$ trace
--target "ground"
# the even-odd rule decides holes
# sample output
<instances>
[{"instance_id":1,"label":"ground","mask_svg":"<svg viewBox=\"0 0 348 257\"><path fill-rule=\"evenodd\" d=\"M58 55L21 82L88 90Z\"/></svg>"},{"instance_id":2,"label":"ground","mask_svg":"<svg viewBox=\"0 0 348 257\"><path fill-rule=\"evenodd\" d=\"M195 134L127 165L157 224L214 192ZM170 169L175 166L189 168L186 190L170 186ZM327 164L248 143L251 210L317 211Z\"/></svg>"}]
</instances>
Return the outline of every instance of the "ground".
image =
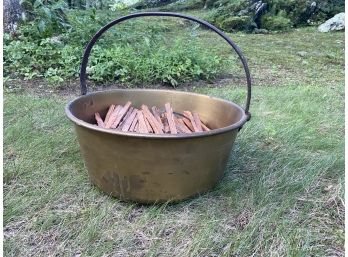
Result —
<instances>
[{"instance_id":1,"label":"ground","mask_svg":"<svg viewBox=\"0 0 348 257\"><path fill-rule=\"evenodd\" d=\"M317 33L313 27L281 34L261 35L239 33L230 35L240 47L248 60L253 80L253 93L251 107L252 118L239 133L223 178L211 192L177 204L145 205L126 203L105 195L89 182L72 125L65 116L64 107L68 101L78 96L78 87L73 81L68 89L51 88L42 81L8 81L5 88L4 119L4 250L5 256L344 256L344 33ZM241 84L243 80L241 72L235 79L221 79L214 84L197 82L175 90L188 90L220 97L244 105L245 89ZM213 36L203 33L200 39L207 44L224 44L215 40ZM221 47L221 54L229 54L228 48Z\"/></svg>"}]
</instances>

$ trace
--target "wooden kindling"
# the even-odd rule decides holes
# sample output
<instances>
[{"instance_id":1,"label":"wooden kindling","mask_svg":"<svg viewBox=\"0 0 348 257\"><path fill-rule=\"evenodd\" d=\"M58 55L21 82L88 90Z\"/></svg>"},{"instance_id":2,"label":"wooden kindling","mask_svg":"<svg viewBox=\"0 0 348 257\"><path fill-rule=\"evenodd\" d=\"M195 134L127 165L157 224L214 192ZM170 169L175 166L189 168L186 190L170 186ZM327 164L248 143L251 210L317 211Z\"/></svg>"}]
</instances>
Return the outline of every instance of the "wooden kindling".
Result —
<instances>
[{"instance_id":1,"label":"wooden kindling","mask_svg":"<svg viewBox=\"0 0 348 257\"><path fill-rule=\"evenodd\" d=\"M163 130L164 128L161 122L160 124L156 118L155 118L146 105L142 105L141 107L143 111L143 113L145 117L151 126L153 130L156 134L163 134Z\"/></svg>"},{"instance_id":2,"label":"wooden kindling","mask_svg":"<svg viewBox=\"0 0 348 257\"><path fill-rule=\"evenodd\" d=\"M142 111L144 118L147 129L149 133L153 133L154 131L150 124L148 119L144 113L143 111Z\"/></svg>"},{"instance_id":3,"label":"wooden kindling","mask_svg":"<svg viewBox=\"0 0 348 257\"><path fill-rule=\"evenodd\" d=\"M113 112L116 106L113 104L109 107L109 108L105 118L104 120L104 124L107 124L108 120L109 120L110 116Z\"/></svg>"},{"instance_id":4,"label":"wooden kindling","mask_svg":"<svg viewBox=\"0 0 348 257\"><path fill-rule=\"evenodd\" d=\"M138 123L137 114L137 110L135 113L135 117L129 129L130 132L136 132L136 126Z\"/></svg>"},{"instance_id":5,"label":"wooden kindling","mask_svg":"<svg viewBox=\"0 0 348 257\"><path fill-rule=\"evenodd\" d=\"M120 105L116 106L110 115L108 120L107 121L106 125L105 123L105 128L111 128L111 127L117 118L117 116L119 112L122 108L122 107L123 106Z\"/></svg>"},{"instance_id":6,"label":"wooden kindling","mask_svg":"<svg viewBox=\"0 0 348 257\"><path fill-rule=\"evenodd\" d=\"M177 127L179 127L182 132L186 133L191 134L192 132L185 124L183 120L184 119L179 119L181 118L175 120Z\"/></svg>"},{"instance_id":7,"label":"wooden kindling","mask_svg":"<svg viewBox=\"0 0 348 257\"><path fill-rule=\"evenodd\" d=\"M157 107L155 106L154 106L150 109L152 109L153 114L156 119L160 124L161 125L162 125L161 129L163 130L164 128L164 124L163 126L162 121L160 115L160 114Z\"/></svg>"},{"instance_id":8,"label":"wooden kindling","mask_svg":"<svg viewBox=\"0 0 348 257\"><path fill-rule=\"evenodd\" d=\"M201 123L203 130L204 131L211 131L210 127L209 129L203 122Z\"/></svg>"},{"instance_id":9,"label":"wooden kindling","mask_svg":"<svg viewBox=\"0 0 348 257\"><path fill-rule=\"evenodd\" d=\"M189 111L184 111L184 115L189 119L193 127L195 133L196 132L202 132L202 128L200 127L199 129L197 126L194 118L191 112Z\"/></svg>"},{"instance_id":10,"label":"wooden kindling","mask_svg":"<svg viewBox=\"0 0 348 257\"><path fill-rule=\"evenodd\" d=\"M132 107L130 107L125 115L119 124L117 128L117 129L121 129L121 131L124 124L127 119L131 114L132 113L134 108Z\"/></svg>"},{"instance_id":11,"label":"wooden kindling","mask_svg":"<svg viewBox=\"0 0 348 257\"><path fill-rule=\"evenodd\" d=\"M121 131L126 132L148 133L163 134L167 133L174 134L190 134L196 132L212 131L207 125L203 123L198 112L185 111L182 113L174 113L170 103L166 103L164 107L164 112L153 105L150 110L148 106L144 104L138 109L131 106L132 102L128 101L124 106L112 104L108 109L104 121L99 112L95 113L96 125L102 128L121 130Z\"/></svg>"},{"instance_id":12,"label":"wooden kindling","mask_svg":"<svg viewBox=\"0 0 348 257\"><path fill-rule=\"evenodd\" d=\"M191 121L186 117L185 117L182 119L185 124L190 130L192 132L194 132L195 131L193 126L192 125Z\"/></svg>"},{"instance_id":13,"label":"wooden kindling","mask_svg":"<svg viewBox=\"0 0 348 257\"><path fill-rule=\"evenodd\" d=\"M133 109L131 113L126 119L121 129L121 130L125 132L130 131L131 131L130 129L136 117L138 109ZM134 125L135 127L135 124Z\"/></svg>"},{"instance_id":14,"label":"wooden kindling","mask_svg":"<svg viewBox=\"0 0 348 257\"><path fill-rule=\"evenodd\" d=\"M95 113L95 118L97 122L98 126L104 128L105 126L105 125L99 113L97 113L99 112Z\"/></svg>"},{"instance_id":15,"label":"wooden kindling","mask_svg":"<svg viewBox=\"0 0 348 257\"><path fill-rule=\"evenodd\" d=\"M119 111L117 115L115 120L111 126L111 128L116 128L119 124L122 119L125 115L130 107L131 103L132 102L128 101L125 106L121 109Z\"/></svg>"},{"instance_id":16,"label":"wooden kindling","mask_svg":"<svg viewBox=\"0 0 348 257\"><path fill-rule=\"evenodd\" d=\"M138 110L137 112L138 122L139 126L138 127L140 133L149 133L148 129L147 128L143 114L141 110Z\"/></svg>"},{"instance_id":17,"label":"wooden kindling","mask_svg":"<svg viewBox=\"0 0 348 257\"><path fill-rule=\"evenodd\" d=\"M202 132L203 131L200 118L198 113L197 112L193 112L193 116L195 123L196 126L199 132Z\"/></svg>"},{"instance_id":18,"label":"wooden kindling","mask_svg":"<svg viewBox=\"0 0 348 257\"><path fill-rule=\"evenodd\" d=\"M177 130L175 124L173 115L173 111L170 105L170 103L166 103L165 106L166 111L166 115L168 122L170 130L170 133L173 134L177 134Z\"/></svg>"}]
</instances>

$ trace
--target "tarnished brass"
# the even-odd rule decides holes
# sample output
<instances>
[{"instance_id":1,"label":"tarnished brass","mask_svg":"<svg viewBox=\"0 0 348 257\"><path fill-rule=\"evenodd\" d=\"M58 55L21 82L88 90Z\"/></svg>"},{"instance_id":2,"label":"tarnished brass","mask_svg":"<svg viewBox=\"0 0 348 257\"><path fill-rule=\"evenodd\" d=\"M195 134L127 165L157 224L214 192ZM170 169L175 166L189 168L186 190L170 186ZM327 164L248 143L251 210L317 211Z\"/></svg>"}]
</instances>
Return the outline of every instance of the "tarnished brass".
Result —
<instances>
[{"instance_id":1,"label":"tarnished brass","mask_svg":"<svg viewBox=\"0 0 348 257\"><path fill-rule=\"evenodd\" d=\"M149 203L181 200L208 191L216 184L223 174L229 157L230 152L239 128L246 122L247 116L242 108L231 102L203 95L185 92L162 90L111 90L92 93L75 99L66 106L66 112L69 118L74 122L77 136L91 181L106 193L124 200L129 200L144 203ZM104 116L110 104L124 104L128 101L132 101L132 106L139 107L143 104L150 106L163 107L168 101L172 106L174 111L181 112L185 110L195 111L199 113L202 121L215 130L206 132L175 135L140 134L101 128L89 123L94 123L94 113L99 112Z\"/></svg>"}]
</instances>

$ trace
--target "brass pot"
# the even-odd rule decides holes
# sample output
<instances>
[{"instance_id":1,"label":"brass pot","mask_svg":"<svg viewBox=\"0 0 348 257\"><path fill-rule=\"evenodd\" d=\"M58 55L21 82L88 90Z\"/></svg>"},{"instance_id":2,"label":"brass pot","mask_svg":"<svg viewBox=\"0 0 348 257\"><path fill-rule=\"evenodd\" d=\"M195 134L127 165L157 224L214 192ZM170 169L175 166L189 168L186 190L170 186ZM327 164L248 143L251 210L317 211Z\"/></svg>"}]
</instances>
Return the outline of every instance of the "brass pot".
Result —
<instances>
[{"instance_id":1,"label":"brass pot","mask_svg":"<svg viewBox=\"0 0 348 257\"><path fill-rule=\"evenodd\" d=\"M250 102L251 90L250 76L246 61L239 50L229 38L216 28L208 23L186 15L170 13L138 13L119 18L102 28L93 38L86 48L81 67L80 79L82 95L68 104L65 109L67 115L74 123L77 136L84 159L91 181L106 193L124 200L129 200L144 203L149 203L181 200L208 191L216 184L223 174L234 142L239 130L250 117L248 110ZM233 48L241 59L246 73L248 90L247 103L245 109L232 102L204 95L179 91L138 89L130 90L115 90L96 92L85 95L87 91L86 82L86 68L91 49L99 37L109 28L122 21L140 16L167 16L178 17L195 21L211 29L224 38ZM206 132L174 135L168 134L141 134L101 128L95 125L94 114L98 111L103 117L111 104L124 104L128 101L132 101L132 106L139 108L143 104L150 106L162 107L169 101L174 111L181 112L188 110L198 112L203 122L214 130Z\"/></svg>"}]
</instances>

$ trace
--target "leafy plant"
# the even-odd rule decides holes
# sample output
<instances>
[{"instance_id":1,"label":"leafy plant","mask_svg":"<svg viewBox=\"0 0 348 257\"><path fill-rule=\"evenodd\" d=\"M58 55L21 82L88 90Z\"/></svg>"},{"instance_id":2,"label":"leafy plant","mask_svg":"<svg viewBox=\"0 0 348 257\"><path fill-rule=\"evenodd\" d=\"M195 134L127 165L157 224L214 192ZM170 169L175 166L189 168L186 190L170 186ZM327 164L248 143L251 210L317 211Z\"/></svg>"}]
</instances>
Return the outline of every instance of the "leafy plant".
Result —
<instances>
[{"instance_id":1,"label":"leafy plant","mask_svg":"<svg viewBox=\"0 0 348 257\"><path fill-rule=\"evenodd\" d=\"M129 45L123 46L115 45L107 49L100 47L95 48L92 55L89 68L90 74L90 78L96 81L111 81L116 80L125 83L131 83L135 84L142 83L152 83L156 82L165 83L175 86L182 82L200 79L210 80L221 74L229 61L216 56L210 56L210 53L197 45L184 42L179 39L174 41L170 51L168 51L168 45L164 44L146 44L134 46Z\"/></svg>"},{"instance_id":2,"label":"leafy plant","mask_svg":"<svg viewBox=\"0 0 348 257\"><path fill-rule=\"evenodd\" d=\"M279 30L286 30L292 27L293 24L290 19L287 18L280 15L273 16L269 15L266 15L262 17L262 20L263 28L270 30L276 31Z\"/></svg>"},{"instance_id":3,"label":"leafy plant","mask_svg":"<svg viewBox=\"0 0 348 257\"><path fill-rule=\"evenodd\" d=\"M224 72L230 61L217 56L198 44L196 39L189 42L180 38L174 40L170 37L164 37L161 31L165 30L161 25L155 26L147 25L146 31L142 30L145 24L136 24L140 27L136 31L131 23L120 31L114 31L95 45L91 54L88 67L89 79L98 82L110 81L129 84L152 83L163 83L175 86L180 83L195 80L212 80ZM85 34L94 34L95 31L90 30L89 26L85 26L85 32L70 29L67 33L60 35L60 40L56 41L50 38L35 40L25 37L15 40L7 34L5 38L4 53L5 76L16 77L24 77L25 79L44 78L53 84L58 84L69 78L78 77L81 58L84 46L90 38ZM97 21L97 17L85 17L85 19Z\"/></svg>"},{"instance_id":4,"label":"leafy plant","mask_svg":"<svg viewBox=\"0 0 348 257\"><path fill-rule=\"evenodd\" d=\"M25 10L24 14L24 22L28 22L32 25L38 30L34 34L39 38L49 37L60 32L69 27L65 13L67 6L64 0L60 0L56 1L50 0L21 0L20 3L23 9Z\"/></svg>"}]
</instances>

